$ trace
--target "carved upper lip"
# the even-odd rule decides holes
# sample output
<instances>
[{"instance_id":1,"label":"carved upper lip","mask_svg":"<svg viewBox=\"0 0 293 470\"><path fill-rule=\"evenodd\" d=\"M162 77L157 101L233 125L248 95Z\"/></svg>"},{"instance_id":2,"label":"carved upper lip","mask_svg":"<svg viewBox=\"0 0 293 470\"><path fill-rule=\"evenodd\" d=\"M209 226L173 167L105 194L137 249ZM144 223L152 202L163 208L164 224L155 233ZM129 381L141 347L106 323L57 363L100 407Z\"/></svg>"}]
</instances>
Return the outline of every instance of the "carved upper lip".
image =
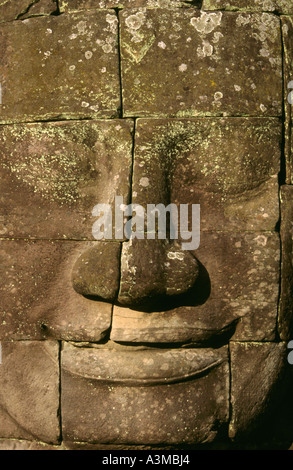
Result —
<instances>
[{"instance_id":1,"label":"carved upper lip","mask_svg":"<svg viewBox=\"0 0 293 470\"><path fill-rule=\"evenodd\" d=\"M108 384L124 384L128 386L134 385L141 386L145 385L170 384L187 380L194 378L204 373L217 366L227 359L227 346L216 350L207 348L178 349L153 350L149 349L130 351L132 350L120 350L77 347L69 343L65 343L62 355L62 362L63 370L70 374L79 376Z\"/></svg>"}]
</instances>

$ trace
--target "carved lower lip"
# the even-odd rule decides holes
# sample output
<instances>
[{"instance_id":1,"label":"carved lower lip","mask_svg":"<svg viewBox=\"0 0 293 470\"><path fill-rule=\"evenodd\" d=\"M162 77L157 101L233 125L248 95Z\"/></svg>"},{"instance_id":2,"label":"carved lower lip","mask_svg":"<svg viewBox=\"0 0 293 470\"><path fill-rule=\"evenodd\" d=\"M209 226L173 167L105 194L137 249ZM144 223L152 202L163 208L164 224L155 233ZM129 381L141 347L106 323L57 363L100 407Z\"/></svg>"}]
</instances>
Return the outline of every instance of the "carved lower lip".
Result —
<instances>
[{"instance_id":1,"label":"carved lower lip","mask_svg":"<svg viewBox=\"0 0 293 470\"><path fill-rule=\"evenodd\" d=\"M76 347L71 344L66 343L62 353L62 364L63 370L72 375L78 376L107 384L122 384L128 386L139 386L171 384L193 379L202 374L207 372L220 364L227 359L227 348L224 347L217 350L209 349L190 349L144 350L128 351Z\"/></svg>"}]
</instances>

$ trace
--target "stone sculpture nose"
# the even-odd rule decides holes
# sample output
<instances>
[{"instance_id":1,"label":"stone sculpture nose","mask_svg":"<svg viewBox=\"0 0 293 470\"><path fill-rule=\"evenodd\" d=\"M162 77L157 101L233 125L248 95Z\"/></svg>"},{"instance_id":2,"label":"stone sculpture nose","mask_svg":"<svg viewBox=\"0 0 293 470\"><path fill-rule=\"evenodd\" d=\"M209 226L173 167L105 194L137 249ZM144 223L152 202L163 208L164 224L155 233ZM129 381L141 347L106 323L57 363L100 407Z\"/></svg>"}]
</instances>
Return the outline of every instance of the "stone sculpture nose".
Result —
<instances>
[{"instance_id":1,"label":"stone sculpture nose","mask_svg":"<svg viewBox=\"0 0 293 470\"><path fill-rule=\"evenodd\" d=\"M164 240L152 240L132 239L124 243L112 242L97 242L95 247L90 248L81 255L74 266L72 275L73 287L79 293L85 296L130 307L136 307L151 304L159 299L161 303L173 300L192 289L199 275L199 264L195 257L188 251L182 250L180 245Z\"/></svg>"}]
</instances>

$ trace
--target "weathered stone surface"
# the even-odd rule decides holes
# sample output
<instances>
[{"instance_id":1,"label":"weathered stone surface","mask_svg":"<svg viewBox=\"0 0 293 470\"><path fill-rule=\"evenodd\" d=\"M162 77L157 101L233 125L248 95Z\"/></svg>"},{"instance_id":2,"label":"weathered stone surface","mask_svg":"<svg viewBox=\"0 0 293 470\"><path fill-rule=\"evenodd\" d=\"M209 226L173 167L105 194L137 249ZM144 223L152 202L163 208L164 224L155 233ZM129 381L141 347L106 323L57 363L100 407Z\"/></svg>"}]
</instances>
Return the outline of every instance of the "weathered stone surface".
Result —
<instances>
[{"instance_id":1,"label":"weathered stone surface","mask_svg":"<svg viewBox=\"0 0 293 470\"><path fill-rule=\"evenodd\" d=\"M9 438L35 440L50 443L57 443L60 434L58 413L59 405L59 365L58 361L59 349L58 343L50 341L38 342L24 341L26 342L2 342L2 363L0 367L0 438Z\"/></svg>"},{"instance_id":2,"label":"weathered stone surface","mask_svg":"<svg viewBox=\"0 0 293 470\"><path fill-rule=\"evenodd\" d=\"M293 181L293 161L292 153L293 145L292 116L293 94L293 56L292 52L293 48L293 20L289 17L282 17L282 30L284 46L284 91L285 95L284 98L285 120L284 124L285 130L285 146L286 170L286 183L290 185Z\"/></svg>"},{"instance_id":3,"label":"weathered stone surface","mask_svg":"<svg viewBox=\"0 0 293 470\"><path fill-rule=\"evenodd\" d=\"M229 433L231 438L238 438L242 435L249 436L249 433L255 431L264 419L264 415L270 412L270 401L272 398L272 393L279 389L279 382L286 363L286 343L238 343L230 342L231 362L231 393L232 415L229 427ZM269 423L273 427L274 423Z\"/></svg>"},{"instance_id":4,"label":"weathered stone surface","mask_svg":"<svg viewBox=\"0 0 293 470\"><path fill-rule=\"evenodd\" d=\"M92 215L93 207L98 203L114 204L114 199L117 194L123 197L126 203L130 192L130 180L132 161L132 121L112 120L114 121L66 122L23 124L8 126L1 126L0 133L1 138L0 149L0 233L1 237L53 238L64 239L93 239L92 229L95 219Z\"/></svg>"},{"instance_id":5,"label":"weathered stone surface","mask_svg":"<svg viewBox=\"0 0 293 470\"><path fill-rule=\"evenodd\" d=\"M223 425L227 423L229 406L228 396L229 382L229 372L227 360L227 349L223 348L216 351L204 350L167 350L163 351L151 350L118 350L88 349L78 348L65 344L62 354L62 386L63 434L65 441L83 441L98 443L124 444L131 443L135 445L210 442L216 438ZM194 377L187 381L182 380L182 372L186 366ZM202 367L206 368L206 372L197 377ZM171 384L165 377L174 375Z\"/></svg>"},{"instance_id":6,"label":"weathered stone surface","mask_svg":"<svg viewBox=\"0 0 293 470\"><path fill-rule=\"evenodd\" d=\"M22 451L26 450L30 451L35 450L39 451L44 450L46 451L51 450L66 450L61 446L53 445L49 445L45 443L34 441L21 440L11 439L0 439L0 451Z\"/></svg>"},{"instance_id":7,"label":"weathered stone surface","mask_svg":"<svg viewBox=\"0 0 293 470\"><path fill-rule=\"evenodd\" d=\"M206 232L199 250L194 253L202 264L198 281L190 295L171 305L163 300L152 305L154 313L140 312L131 316L124 310L115 307L111 338L119 341L160 342L210 341L229 332L232 334L236 319L241 318L236 331L237 339L274 340L279 282L279 239L277 234L250 233L244 234L219 234ZM104 244L100 242L32 241L1 240L1 306L0 339L39 339L50 336L71 341L100 341L110 328L112 304L90 300L77 293L72 286L72 271L77 261L83 259L84 253L93 248L103 251ZM116 283L105 263L102 274L97 271L97 277L111 288L111 282ZM145 286L142 278L137 286L138 292L144 292ZM124 270L123 285L127 285L128 275ZM110 258L108 264L117 263L117 259ZM147 272L150 268L147 263L143 267ZM134 258L139 259L140 254L136 253ZM132 272L137 268L131 264ZM173 274L175 281L177 268Z\"/></svg>"},{"instance_id":8,"label":"weathered stone surface","mask_svg":"<svg viewBox=\"0 0 293 470\"><path fill-rule=\"evenodd\" d=\"M90 296L99 298L110 302L114 301L117 297L119 289L120 273L120 265L121 243L104 242L106 243L101 242L95 247L90 248L79 257L73 268L72 275L73 286L75 291L85 296Z\"/></svg>"},{"instance_id":9,"label":"weathered stone surface","mask_svg":"<svg viewBox=\"0 0 293 470\"><path fill-rule=\"evenodd\" d=\"M104 8L141 8L139 7L148 8L176 8L188 4L188 0L186 3L182 0L118 0L59 0L60 8L60 12L71 12L79 10L95 9Z\"/></svg>"},{"instance_id":10,"label":"weathered stone surface","mask_svg":"<svg viewBox=\"0 0 293 470\"><path fill-rule=\"evenodd\" d=\"M157 116L190 117L200 115L239 115L282 116L282 56L279 18L271 14L220 12L208 13L187 8L176 10L160 10L159 16L155 9L142 10L125 10L120 12L123 102L124 116Z\"/></svg>"},{"instance_id":11,"label":"weathered stone surface","mask_svg":"<svg viewBox=\"0 0 293 470\"><path fill-rule=\"evenodd\" d=\"M279 333L282 340L288 340L292 339L293 329L293 259L293 223L293 186L288 185L281 187L281 241L282 245L281 268L281 290L278 321Z\"/></svg>"},{"instance_id":12,"label":"weathered stone surface","mask_svg":"<svg viewBox=\"0 0 293 470\"><path fill-rule=\"evenodd\" d=\"M223 2L222 0L203 0L202 9L205 10L229 10L256 11L275 12L287 14L293 14L293 6L291 0L231 0Z\"/></svg>"},{"instance_id":13,"label":"weathered stone surface","mask_svg":"<svg viewBox=\"0 0 293 470\"><path fill-rule=\"evenodd\" d=\"M0 289L1 299L0 322L0 339L12 340L29 339L41 339L49 337L71 341L100 341L105 335L111 324L111 317L112 305L104 302L95 302L77 293L74 289L72 283L72 271L75 264L82 254L100 242L81 242L49 241L1 240L0 245L0 274L1 284Z\"/></svg>"},{"instance_id":14,"label":"weathered stone surface","mask_svg":"<svg viewBox=\"0 0 293 470\"><path fill-rule=\"evenodd\" d=\"M81 443L75 442L65 441L64 444L65 450L75 451L78 450L85 450L90 451L97 450L102 451L100 450L109 451L142 450L160 450L173 449L174 451L174 446L154 446L156 447L144 445L138 446L134 446L130 444L119 445L107 444L92 444L84 442L79 442Z\"/></svg>"},{"instance_id":15,"label":"weathered stone surface","mask_svg":"<svg viewBox=\"0 0 293 470\"><path fill-rule=\"evenodd\" d=\"M211 343L225 340L234 333L233 338L243 341L255 340L262 341L273 341L276 336L276 328L279 286L280 242L278 234L266 232L228 233L206 232L202 234L200 247L192 253L200 261L200 270L198 279L189 295L181 298L177 305L168 305L165 301L154 303L152 310L146 310L114 306L111 340L144 343L151 342L184 342ZM145 270L149 271L152 267L146 262ZM143 280L137 289L143 289ZM140 244L134 245L139 252ZM130 270L134 268L130 261Z\"/></svg>"},{"instance_id":16,"label":"weathered stone surface","mask_svg":"<svg viewBox=\"0 0 293 470\"><path fill-rule=\"evenodd\" d=\"M151 304L153 307L160 303L176 301L177 297L190 291L193 287L199 275L199 266L197 260L187 251L182 251L179 245L170 244L164 240L139 240L135 239L123 244L121 256L121 269L120 288L118 298L119 304L132 306Z\"/></svg>"},{"instance_id":17,"label":"weathered stone surface","mask_svg":"<svg viewBox=\"0 0 293 470\"><path fill-rule=\"evenodd\" d=\"M57 11L57 0L36 0L35 2L30 4L29 8L21 15L20 19L25 19L30 17L39 16L51 15L53 13Z\"/></svg>"},{"instance_id":18,"label":"weathered stone surface","mask_svg":"<svg viewBox=\"0 0 293 470\"><path fill-rule=\"evenodd\" d=\"M104 11L80 12L72 15L67 15L33 18L17 23L9 23L1 25L0 30L1 47L0 52L1 63L0 68L2 96L0 111L0 122L7 122L77 118L113 117L118 115L120 104L119 64L117 45L117 19L115 14Z\"/></svg>"},{"instance_id":19,"label":"weathered stone surface","mask_svg":"<svg viewBox=\"0 0 293 470\"><path fill-rule=\"evenodd\" d=\"M282 133L281 124L278 119L248 118L198 118L181 120L140 119L137 123L133 180L133 187L132 203L141 205L147 209L146 204L200 204L201 230L239 231L244 230L274 230L279 218L278 174L280 170Z\"/></svg>"},{"instance_id":20,"label":"weathered stone surface","mask_svg":"<svg viewBox=\"0 0 293 470\"><path fill-rule=\"evenodd\" d=\"M41 15L49 15L54 12L57 8L56 0L42 0L38 1L24 0L6 0L1 3L0 8L0 23L14 20L18 18L24 18L28 16Z\"/></svg>"}]
</instances>

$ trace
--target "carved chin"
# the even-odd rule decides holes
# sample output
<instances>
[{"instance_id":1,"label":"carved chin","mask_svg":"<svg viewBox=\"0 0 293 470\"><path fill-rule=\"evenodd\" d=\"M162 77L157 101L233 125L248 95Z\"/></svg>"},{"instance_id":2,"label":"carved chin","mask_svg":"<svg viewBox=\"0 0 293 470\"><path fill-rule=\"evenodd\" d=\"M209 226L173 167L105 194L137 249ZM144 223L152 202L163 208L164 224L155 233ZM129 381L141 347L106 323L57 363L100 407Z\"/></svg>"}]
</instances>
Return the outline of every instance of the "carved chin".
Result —
<instances>
[{"instance_id":1,"label":"carved chin","mask_svg":"<svg viewBox=\"0 0 293 470\"><path fill-rule=\"evenodd\" d=\"M125 444L167 444L205 442L212 441L229 418L229 380L228 347L223 347L216 351L211 349L171 349L159 350L155 348L139 349L133 351L133 347L121 346L112 350L93 348L79 348L66 343L62 352L63 411L65 419L63 423L66 439L72 441L77 440L81 441L90 439L94 442Z\"/></svg>"}]
</instances>

